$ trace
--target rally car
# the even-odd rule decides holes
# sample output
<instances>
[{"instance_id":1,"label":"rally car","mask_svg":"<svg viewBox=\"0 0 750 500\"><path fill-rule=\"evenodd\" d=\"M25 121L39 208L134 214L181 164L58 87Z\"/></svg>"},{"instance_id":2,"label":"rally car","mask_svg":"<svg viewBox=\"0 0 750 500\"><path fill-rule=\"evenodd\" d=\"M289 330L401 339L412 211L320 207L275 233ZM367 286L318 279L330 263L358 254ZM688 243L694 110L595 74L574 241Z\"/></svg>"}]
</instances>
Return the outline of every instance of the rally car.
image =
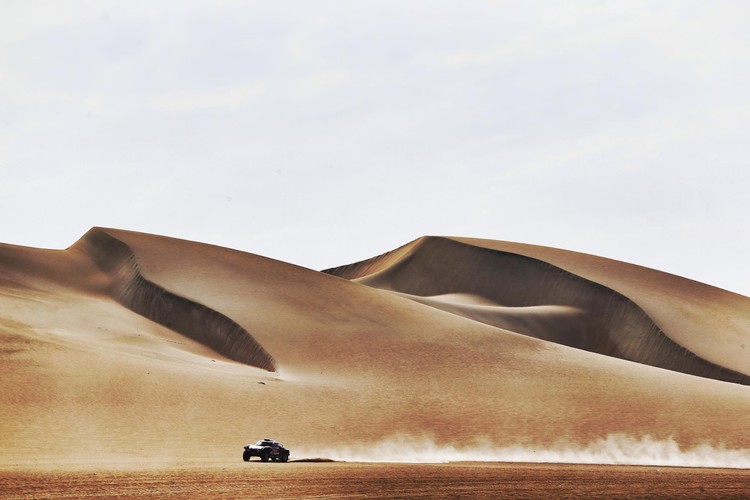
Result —
<instances>
[{"instance_id":1,"label":"rally car","mask_svg":"<svg viewBox=\"0 0 750 500\"><path fill-rule=\"evenodd\" d=\"M256 456L261 458L261 461L266 462L270 460L275 461L288 462L290 451L280 443L270 438L266 438L259 441L254 444L248 444L244 446L243 459L245 462L249 461L251 457Z\"/></svg>"}]
</instances>

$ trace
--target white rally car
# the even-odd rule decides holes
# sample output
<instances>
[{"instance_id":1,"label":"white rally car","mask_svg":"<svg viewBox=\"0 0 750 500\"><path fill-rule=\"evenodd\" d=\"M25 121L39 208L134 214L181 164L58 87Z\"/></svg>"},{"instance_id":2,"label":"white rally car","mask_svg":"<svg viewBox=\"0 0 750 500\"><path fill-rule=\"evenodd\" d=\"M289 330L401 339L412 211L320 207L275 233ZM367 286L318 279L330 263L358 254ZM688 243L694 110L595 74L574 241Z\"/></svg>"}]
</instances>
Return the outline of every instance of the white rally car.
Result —
<instances>
[{"instance_id":1,"label":"white rally car","mask_svg":"<svg viewBox=\"0 0 750 500\"><path fill-rule=\"evenodd\" d=\"M274 461L287 462L291 452L280 443L270 438L266 438L259 441L254 444L248 444L244 446L243 459L245 461L249 461L251 457L256 456L261 458L261 461L266 462L270 460Z\"/></svg>"}]
</instances>

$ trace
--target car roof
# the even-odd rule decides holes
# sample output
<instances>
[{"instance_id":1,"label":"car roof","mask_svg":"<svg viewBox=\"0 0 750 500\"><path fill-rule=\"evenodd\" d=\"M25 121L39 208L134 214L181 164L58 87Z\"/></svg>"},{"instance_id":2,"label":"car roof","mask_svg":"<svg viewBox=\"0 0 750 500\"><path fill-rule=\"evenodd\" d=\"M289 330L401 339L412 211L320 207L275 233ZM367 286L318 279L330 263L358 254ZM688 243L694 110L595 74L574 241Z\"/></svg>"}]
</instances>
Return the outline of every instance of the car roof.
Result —
<instances>
[{"instance_id":1,"label":"car roof","mask_svg":"<svg viewBox=\"0 0 750 500\"><path fill-rule=\"evenodd\" d=\"M258 443L271 443L280 444L279 442L272 439L264 438L266 439L259 440Z\"/></svg>"}]
</instances>

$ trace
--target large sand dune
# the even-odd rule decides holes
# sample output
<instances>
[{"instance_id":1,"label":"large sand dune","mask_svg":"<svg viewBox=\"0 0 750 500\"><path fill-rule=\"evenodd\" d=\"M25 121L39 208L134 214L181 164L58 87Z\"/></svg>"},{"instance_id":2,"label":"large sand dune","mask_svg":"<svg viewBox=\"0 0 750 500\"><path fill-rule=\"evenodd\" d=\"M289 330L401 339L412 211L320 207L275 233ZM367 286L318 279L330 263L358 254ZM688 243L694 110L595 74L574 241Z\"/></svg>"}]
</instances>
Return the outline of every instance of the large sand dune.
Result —
<instances>
[{"instance_id":1,"label":"large sand dune","mask_svg":"<svg viewBox=\"0 0 750 500\"><path fill-rule=\"evenodd\" d=\"M594 352L695 375L750 385L750 350L745 350L750 320L750 303L736 301L741 307L726 309L726 315L706 314L707 302L689 326L676 313L668 313L689 300L683 297L695 289L695 284L683 279L621 263L568 252L556 251L569 259L539 259L548 255L539 247L514 245L515 254L504 249L511 246L498 242L428 237L422 238L391 253L366 261L326 271L374 287L398 292L417 301L489 324L535 337ZM645 274L639 283L632 279L623 289L658 314L659 325L638 304L617 290L616 273L625 278L638 272ZM604 269L595 275L599 282L584 278L586 268L580 261L598 260ZM687 334L680 331L687 327L694 336L710 337L702 341L691 342ZM550 262L564 262L568 268L558 267ZM662 282L672 280L672 286L666 290ZM657 285L662 294L650 290Z\"/></svg>"},{"instance_id":2,"label":"large sand dune","mask_svg":"<svg viewBox=\"0 0 750 500\"><path fill-rule=\"evenodd\" d=\"M199 243L125 231L95 228L67 250L55 251L0 245L0 465L41 466L122 462L138 465L189 460L239 459L244 442L267 436L279 438L297 454L346 454L346 450L377 450L381 459L399 460L415 442L450 450L503 458L495 451L524 445L528 450L585 448L617 435L634 441L672 439L684 448L707 443L721 449L750 449L750 299L655 271L582 254L487 240L424 238L378 258L321 273L255 255Z\"/></svg>"}]
</instances>

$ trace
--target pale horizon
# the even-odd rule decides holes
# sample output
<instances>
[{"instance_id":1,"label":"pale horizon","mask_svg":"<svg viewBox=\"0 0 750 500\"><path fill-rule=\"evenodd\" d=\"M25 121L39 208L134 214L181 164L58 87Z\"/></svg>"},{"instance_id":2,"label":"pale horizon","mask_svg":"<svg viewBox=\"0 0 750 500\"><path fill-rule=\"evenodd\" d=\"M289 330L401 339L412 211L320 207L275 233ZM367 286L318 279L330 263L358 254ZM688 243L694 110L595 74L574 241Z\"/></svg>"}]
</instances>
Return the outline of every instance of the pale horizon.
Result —
<instances>
[{"instance_id":1,"label":"pale horizon","mask_svg":"<svg viewBox=\"0 0 750 500\"><path fill-rule=\"evenodd\" d=\"M290 2L282 4L223 2L4 2L0 9L0 221L3 244L66 249L94 225L140 231L226 246L319 270L366 259L426 235L477 237L562 248L642 265L750 296L748 213L750 77L750 5L732 2L565 2Z\"/></svg>"}]
</instances>

